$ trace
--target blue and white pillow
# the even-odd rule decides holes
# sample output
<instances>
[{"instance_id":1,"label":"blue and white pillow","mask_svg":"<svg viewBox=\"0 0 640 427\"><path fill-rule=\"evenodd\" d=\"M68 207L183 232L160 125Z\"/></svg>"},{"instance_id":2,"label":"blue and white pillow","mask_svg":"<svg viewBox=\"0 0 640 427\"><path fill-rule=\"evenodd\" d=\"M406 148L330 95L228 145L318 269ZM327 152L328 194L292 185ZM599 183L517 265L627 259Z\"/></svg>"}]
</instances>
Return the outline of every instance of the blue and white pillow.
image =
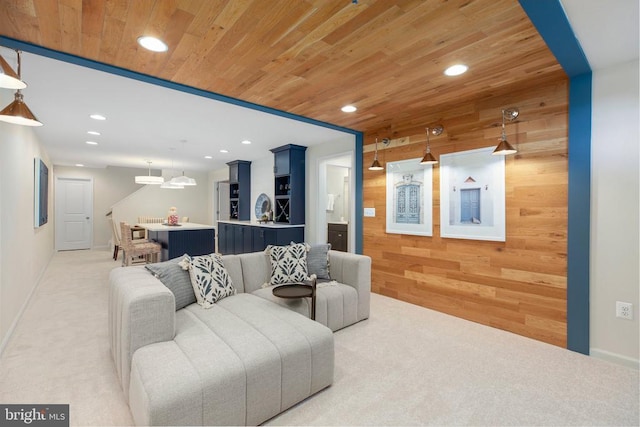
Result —
<instances>
[{"instance_id":1,"label":"blue and white pillow","mask_svg":"<svg viewBox=\"0 0 640 427\"><path fill-rule=\"evenodd\" d=\"M308 244L300 243L284 246L276 246L270 245L264 250L269 254L271 263L271 272L270 285L276 285L300 283L310 279L307 264L307 260Z\"/></svg>"},{"instance_id":2,"label":"blue and white pillow","mask_svg":"<svg viewBox=\"0 0 640 427\"><path fill-rule=\"evenodd\" d=\"M219 254L211 254L207 255L191 257L186 255L180 264L184 270L188 269L191 282L198 303L205 308L208 308L218 301L228 296L236 294L236 290Z\"/></svg>"}]
</instances>

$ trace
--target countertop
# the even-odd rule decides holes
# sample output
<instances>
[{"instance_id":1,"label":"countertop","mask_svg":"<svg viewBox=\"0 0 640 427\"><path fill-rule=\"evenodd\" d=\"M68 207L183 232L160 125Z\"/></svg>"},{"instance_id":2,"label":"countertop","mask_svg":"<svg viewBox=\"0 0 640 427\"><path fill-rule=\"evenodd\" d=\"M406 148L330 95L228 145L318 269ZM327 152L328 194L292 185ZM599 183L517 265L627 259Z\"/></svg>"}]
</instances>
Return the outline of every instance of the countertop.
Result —
<instances>
[{"instance_id":1,"label":"countertop","mask_svg":"<svg viewBox=\"0 0 640 427\"><path fill-rule=\"evenodd\" d=\"M170 231L193 230L215 229L215 226L195 223L187 222L184 223L180 223L179 222L180 226L170 226L162 224L156 223L145 223L135 224L146 229L149 231Z\"/></svg>"},{"instance_id":2,"label":"countertop","mask_svg":"<svg viewBox=\"0 0 640 427\"><path fill-rule=\"evenodd\" d=\"M218 223L225 223L239 225L253 226L257 227L276 228L296 228L306 226L303 224L294 225L283 223L273 223L275 222L260 223L256 220L219 220Z\"/></svg>"}]
</instances>

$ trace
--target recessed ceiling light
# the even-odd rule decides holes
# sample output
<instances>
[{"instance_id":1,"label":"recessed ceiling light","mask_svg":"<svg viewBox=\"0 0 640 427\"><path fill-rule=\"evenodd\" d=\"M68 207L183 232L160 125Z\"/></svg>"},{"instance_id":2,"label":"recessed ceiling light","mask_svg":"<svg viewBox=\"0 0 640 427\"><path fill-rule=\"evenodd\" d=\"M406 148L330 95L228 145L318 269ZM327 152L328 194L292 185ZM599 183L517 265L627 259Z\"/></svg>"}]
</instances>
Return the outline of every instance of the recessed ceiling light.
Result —
<instances>
[{"instance_id":1,"label":"recessed ceiling light","mask_svg":"<svg viewBox=\"0 0 640 427\"><path fill-rule=\"evenodd\" d=\"M252 143L250 140L244 140L240 142L243 144L248 145Z\"/></svg>"},{"instance_id":2,"label":"recessed ceiling light","mask_svg":"<svg viewBox=\"0 0 640 427\"><path fill-rule=\"evenodd\" d=\"M220 153L228 153L228 150L224 149L222 149L221 148Z\"/></svg>"},{"instance_id":3,"label":"recessed ceiling light","mask_svg":"<svg viewBox=\"0 0 640 427\"><path fill-rule=\"evenodd\" d=\"M207 155L203 157L206 159L211 159L214 157Z\"/></svg>"},{"instance_id":4,"label":"recessed ceiling light","mask_svg":"<svg viewBox=\"0 0 640 427\"><path fill-rule=\"evenodd\" d=\"M154 37L144 36L140 36L137 40L140 45L146 49L155 52L164 52L168 50L168 46L161 40Z\"/></svg>"},{"instance_id":5,"label":"recessed ceiling light","mask_svg":"<svg viewBox=\"0 0 640 427\"><path fill-rule=\"evenodd\" d=\"M463 64L457 64L447 68L444 72L444 74L448 76L456 76L460 75L464 73L468 70L468 66L467 66Z\"/></svg>"},{"instance_id":6,"label":"recessed ceiling light","mask_svg":"<svg viewBox=\"0 0 640 427\"><path fill-rule=\"evenodd\" d=\"M99 120L102 121L106 120L106 117L100 114L91 114L90 117L91 118L95 120Z\"/></svg>"},{"instance_id":7,"label":"recessed ceiling light","mask_svg":"<svg viewBox=\"0 0 640 427\"><path fill-rule=\"evenodd\" d=\"M346 105L342 107L341 110L346 113L351 113L356 111L357 109L355 106L351 105Z\"/></svg>"},{"instance_id":8,"label":"recessed ceiling light","mask_svg":"<svg viewBox=\"0 0 640 427\"><path fill-rule=\"evenodd\" d=\"M101 133L96 131L88 131L87 133L91 135L95 135L97 136L101 135Z\"/></svg>"},{"instance_id":9,"label":"recessed ceiling light","mask_svg":"<svg viewBox=\"0 0 640 427\"><path fill-rule=\"evenodd\" d=\"M98 143L94 141L86 141L86 144L91 145L98 145Z\"/></svg>"},{"instance_id":10,"label":"recessed ceiling light","mask_svg":"<svg viewBox=\"0 0 640 427\"><path fill-rule=\"evenodd\" d=\"M76 163L78 164L75 164L76 167L84 167L84 164Z\"/></svg>"}]
</instances>

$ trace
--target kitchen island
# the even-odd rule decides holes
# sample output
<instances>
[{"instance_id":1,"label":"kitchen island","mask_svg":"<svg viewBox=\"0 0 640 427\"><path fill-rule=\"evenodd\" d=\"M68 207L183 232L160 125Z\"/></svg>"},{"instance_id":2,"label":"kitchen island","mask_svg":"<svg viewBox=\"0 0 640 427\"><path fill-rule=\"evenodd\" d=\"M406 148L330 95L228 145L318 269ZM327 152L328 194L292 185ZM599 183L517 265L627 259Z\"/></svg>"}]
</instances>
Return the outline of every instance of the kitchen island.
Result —
<instances>
[{"instance_id":1,"label":"kitchen island","mask_svg":"<svg viewBox=\"0 0 640 427\"><path fill-rule=\"evenodd\" d=\"M215 226L209 225L185 222L174 226L164 224L152 223L143 223L138 225L146 229L148 239L162 244L161 260L164 261L186 254L193 256L210 254L215 252Z\"/></svg>"}]
</instances>

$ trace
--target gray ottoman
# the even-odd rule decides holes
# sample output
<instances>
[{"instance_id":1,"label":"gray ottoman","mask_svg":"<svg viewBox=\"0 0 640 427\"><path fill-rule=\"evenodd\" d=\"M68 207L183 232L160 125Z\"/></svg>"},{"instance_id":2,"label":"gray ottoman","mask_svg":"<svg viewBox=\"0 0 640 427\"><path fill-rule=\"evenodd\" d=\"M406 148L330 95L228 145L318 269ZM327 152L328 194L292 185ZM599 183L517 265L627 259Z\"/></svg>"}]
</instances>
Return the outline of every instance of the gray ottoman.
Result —
<instances>
[{"instance_id":1,"label":"gray ottoman","mask_svg":"<svg viewBox=\"0 0 640 427\"><path fill-rule=\"evenodd\" d=\"M208 310L194 304L176 312L176 334L174 340L148 345L137 350L132 359L129 395L132 414L137 425L258 425L331 384L333 379L334 361L333 336L330 329L299 314L254 295L239 294L222 300Z\"/></svg>"}]
</instances>

